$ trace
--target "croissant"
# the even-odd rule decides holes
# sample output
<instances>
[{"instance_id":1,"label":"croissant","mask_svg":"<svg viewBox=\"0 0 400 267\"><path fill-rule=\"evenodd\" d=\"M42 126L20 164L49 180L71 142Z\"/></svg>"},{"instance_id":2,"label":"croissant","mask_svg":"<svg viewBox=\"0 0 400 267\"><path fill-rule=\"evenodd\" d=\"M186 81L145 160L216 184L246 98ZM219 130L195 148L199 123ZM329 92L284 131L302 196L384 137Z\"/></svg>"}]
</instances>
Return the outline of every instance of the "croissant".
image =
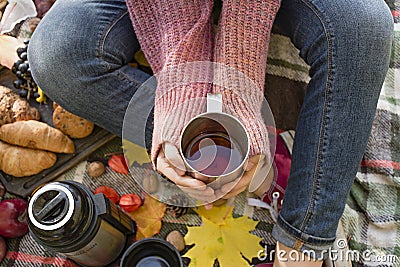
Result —
<instances>
[{"instance_id":1,"label":"croissant","mask_svg":"<svg viewBox=\"0 0 400 267\"><path fill-rule=\"evenodd\" d=\"M56 162L57 158L56 154L46 151L27 148L20 147L11 145L0 141L0 170L7 174L17 177L22 177L27 176L34 175L38 173L53 166Z\"/></svg>"},{"instance_id":2,"label":"croissant","mask_svg":"<svg viewBox=\"0 0 400 267\"><path fill-rule=\"evenodd\" d=\"M75 147L73 141L67 136L59 130L52 127L45 123L32 120L27 121L19 121L1 126L0 129L0 140L18 146L49 151L57 153L75 153Z\"/></svg>"}]
</instances>

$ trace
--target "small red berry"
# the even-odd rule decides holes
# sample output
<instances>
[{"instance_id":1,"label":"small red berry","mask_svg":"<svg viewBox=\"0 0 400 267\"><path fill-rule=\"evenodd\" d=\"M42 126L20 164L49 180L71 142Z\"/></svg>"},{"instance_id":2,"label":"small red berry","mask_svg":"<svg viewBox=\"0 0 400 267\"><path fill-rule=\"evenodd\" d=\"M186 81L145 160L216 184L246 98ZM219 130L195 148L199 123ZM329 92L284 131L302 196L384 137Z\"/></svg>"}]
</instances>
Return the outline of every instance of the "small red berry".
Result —
<instances>
[{"instance_id":1,"label":"small red berry","mask_svg":"<svg viewBox=\"0 0 400 267\"><path fill-rule=\"evenodd\" d=\"M113 188L105 186L101 186L95 189L94 194L98 194L101 193L112 202L116 204L119 201L120 197L119 195Z\"/></svg>"},{"instance_id":2,"label":"small red berry","mask_svg":"<svg viewBox=\"0 0 400 267\"><path fill-rule=\"evenodd\" d=\"M108 166L116 172L124 174L128 174L129 170L128 166L127 161L124 155L113 155L108 161Z\"/></svg>"},{"instance_id":3,"label":"small red berry","mask_svg":"<svg viewBox=\"0 0 400 267\"><path fill-rule=\"evenodd\" d=\"M142 204L142 200L139 195L135 194L123 194L120 199L119 204L122 209L127 212L132 212L138 209Z\"/></svg>"}]
</instances>

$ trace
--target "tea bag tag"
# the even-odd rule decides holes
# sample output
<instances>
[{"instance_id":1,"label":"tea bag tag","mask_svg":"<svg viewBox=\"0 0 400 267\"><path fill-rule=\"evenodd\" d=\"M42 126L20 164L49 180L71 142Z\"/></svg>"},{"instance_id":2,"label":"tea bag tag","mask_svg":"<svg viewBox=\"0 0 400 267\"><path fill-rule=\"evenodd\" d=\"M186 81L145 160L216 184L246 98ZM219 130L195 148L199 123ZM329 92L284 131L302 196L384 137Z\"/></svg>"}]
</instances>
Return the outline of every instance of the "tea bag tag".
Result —
<instances>
[{"instance_id":1,"label":"tea bag tag","mask_svg":"<svg viewBox=\"0 0 400 267\"><path fill-rule=\"evenodd\" d=\"M212 113L222 113L222 94L207 94L207 112Z\"/></svg>"}]
</instances>

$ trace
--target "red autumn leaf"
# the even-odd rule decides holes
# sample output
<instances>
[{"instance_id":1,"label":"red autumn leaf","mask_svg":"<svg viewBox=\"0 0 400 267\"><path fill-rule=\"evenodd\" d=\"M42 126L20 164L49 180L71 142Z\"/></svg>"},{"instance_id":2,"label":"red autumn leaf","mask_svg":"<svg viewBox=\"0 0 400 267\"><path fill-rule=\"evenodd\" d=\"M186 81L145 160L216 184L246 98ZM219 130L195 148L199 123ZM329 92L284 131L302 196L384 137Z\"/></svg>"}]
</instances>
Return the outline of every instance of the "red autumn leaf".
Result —
<instances>
[{"instance_id":1,"label":"red autumn leaf","mask_svg":"<svg viewBox=\"0 0 400 267\"><path fill-rule=\"evenodd\" d=\"M142 204L142 199L136 194L125 194L121 196L119 203L120 207L127 212L132 212L138 209Z\"/></svg>"},{"instance_id":2,"label":"red autumn leaf","mask_svg":"<svg viewBox=\"0 0 400 267\"><path fill-rule=\"evenodd\" d=\"M124 155L113 155L108 161L108 163L109 167L115 171L115 172L124 174L128 174L129 170L126 159Z\"/></svg>"},{"instance_id":3,"label":"red autumn leaf","mask_svg":"<svg viewBox=\"0 0 400 267\"><path fill-rule=\"evenodd\" d=\"M118 203L118 202L120 198L119 194L112 188L105 186L101 186L97 188L96 188L94 192L94 194L98 194L100 193L104 194L104 196L114 203Z\"/></svg>"}]
</instances>

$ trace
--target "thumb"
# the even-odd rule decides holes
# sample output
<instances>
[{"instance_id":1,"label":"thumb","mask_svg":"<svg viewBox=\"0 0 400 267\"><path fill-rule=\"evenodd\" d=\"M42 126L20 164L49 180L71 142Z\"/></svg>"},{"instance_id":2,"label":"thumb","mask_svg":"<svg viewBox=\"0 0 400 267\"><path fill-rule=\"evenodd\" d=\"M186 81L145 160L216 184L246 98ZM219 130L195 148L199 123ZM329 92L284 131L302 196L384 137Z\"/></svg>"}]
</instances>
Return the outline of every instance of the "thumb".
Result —
<instances>
[{"instance_id":1,"label":"thumb","mask_svg":"<svg viewBox=\"0 0 400 267\"><path fill-rule=\"evenodd\" d=\"M183 160L176 146L169 142L166 142L163 144L163 148L166 160L168 161L179 175L184 175L186 172L186 168Z\"/></svg>"}]
</instances>

